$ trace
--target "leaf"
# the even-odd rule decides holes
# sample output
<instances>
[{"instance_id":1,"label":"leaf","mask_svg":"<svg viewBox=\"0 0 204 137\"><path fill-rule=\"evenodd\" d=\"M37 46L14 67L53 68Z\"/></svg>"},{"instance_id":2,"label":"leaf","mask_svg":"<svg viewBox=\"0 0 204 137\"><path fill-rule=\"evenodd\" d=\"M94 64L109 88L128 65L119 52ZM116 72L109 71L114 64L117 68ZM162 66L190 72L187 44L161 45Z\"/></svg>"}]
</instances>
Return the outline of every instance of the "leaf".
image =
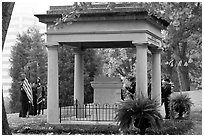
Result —
<instances>
[{"instance_id":1,"label":"leaf","mask_svg":"<svg viewBox=\"0 0 204 137\"><path fill-rule=\"evenodd\" d=\"M173 26L176 27L178 27L180 25L180 21L178 20L174 20L173 22Z\"/></svg>"},{"instance_id":2,"label":"leaf","mask_svg":"<svg viewBox=\"0 0 204 137\"><path fill-rule=\"evenodd\" d=\"M188 62L185 62L184 66L188 66Z\"/></svg>"},{"instance_id":3,"label":"leaf","mask_svg":"<svg viewBox=\"0 0 204 137\"><path fill-rule=\"evenodd\" d=\"M178 64L178 66L181 66L182 64L182 60L180 60Z\"/></svg>"},{"instance_id":4,"label":"leaf","mask_svg":"<svg viewBox=\"0 0 204 137\"><path fill-rule=\"evenodd\" d=\"M171 62L170 65L172 68L174 66L173 62Z\"/></svg>"},{"instance_id":5,"label":"leaf","mask_svg":"<svg viewBox=\"0 0 204 137\"><path fill-rule=\"evenodd\" d=\"M191 58L189 58L188 63L192 63L193 61L193 59Z\"/></svg>"},{"instance_id":6,"label":"leaf","mask_svg":"<svg viewBox=\"0 0 204 137\"><path fill-rule=\"evenodd\" d=\"M169 19L171 20L175 19L173 17L173 15L169 15Z\"/></svg>"}]
</instances>

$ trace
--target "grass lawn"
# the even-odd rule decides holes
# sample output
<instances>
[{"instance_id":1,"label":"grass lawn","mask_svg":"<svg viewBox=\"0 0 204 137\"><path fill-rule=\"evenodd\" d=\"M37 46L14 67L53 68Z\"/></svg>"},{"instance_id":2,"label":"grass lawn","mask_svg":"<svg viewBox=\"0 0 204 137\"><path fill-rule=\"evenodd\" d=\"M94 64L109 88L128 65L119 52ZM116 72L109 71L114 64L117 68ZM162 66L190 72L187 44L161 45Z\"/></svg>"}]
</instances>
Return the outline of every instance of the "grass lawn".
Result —
<instances>
[{"instance_id":1,"label":"grass lawn","mask_svg":"<svg viewBox=\"0 0 204 137\"><path fill-rule=\"evenodd\" d=\"M8 116L9 124L13 134L75 134L73 135L80 134L84 134L82 135L91 134L104 134L108 135L115 134L121 134L118 128L118 126L112 125L64 125L58 124L60 125L55 125L47 124L46 121L46 117L47 116L43 115L26 118L20 118L19 119L18 114L10 114L10 116ZM147 134L154 135L167 135L165 134L174 135L201 135L202 133L202 116L201 112L195 111L193 111L191 115L191 120L176 120L178 121L166 120L164 121L163 128L160 130L148 129ZM130 133L128 134L132 134L134 133Z\"/></svg>"},{"instance_id":2,"label":"grass lawn","mask_svg":"<svg viewBox=\"0 0 204 137\"><path fill-rule=\"evenodd\" d=\"M120 132L118 128L118 126L114 125L60 125L55 125L47 124L46 121L46 117L44 116L38 116L27 118L18 118L18 114L12 114L12 116L8 117L10 125L13 134L85 134L83 135L90 134L104 134L108 135L115 134L120 134ZM168 121L164 121L164 127L161 131L150 129L148 130L147 134L178 134L183 134L187 131L193 127L193 125L192 121L188 120L180 121L174 121L166 120Z\"/></svg>"},{"instance_id":3,"label":"grass lawn","mask_svg":"<svg viewBox=\"0 0 204 137\"><path fill-rule=\"evenodd\" d=\"M61 125L63 124L55 125L47 124L46 121L46 115L35 116L31 116L28 118L20 118L19 119L18 114L8 114L7 116L10 128L11 128L13 134L66 134L73 134L71 135L81 134L85 135L90 134L100 134L98 135L104 134L109 135L114 134L118 135L121 134L119 130L117 125ZM192 109L190 120L164 120L163 127L161 130L148 129L146 134L153 135L168 135L166 134L173 135L202 135L202 108L199 101L198 97L191 98L193 99L194 105ZM199 95L195 95L200 97L201 98L203 97ZM196 100L194 103L194 98ZM194 95L196 94L191 94ZM134 133L129 133L132 134Z\"/></svg>"}]
</instances>

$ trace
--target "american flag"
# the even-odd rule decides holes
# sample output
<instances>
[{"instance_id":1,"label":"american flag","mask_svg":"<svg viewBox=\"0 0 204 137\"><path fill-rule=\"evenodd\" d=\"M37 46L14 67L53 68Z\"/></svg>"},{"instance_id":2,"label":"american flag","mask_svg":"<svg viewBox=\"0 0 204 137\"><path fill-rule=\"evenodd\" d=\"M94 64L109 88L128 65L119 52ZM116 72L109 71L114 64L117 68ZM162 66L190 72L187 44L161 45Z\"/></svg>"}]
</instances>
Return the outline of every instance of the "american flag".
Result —
<instances>
[{"instance_id":1,"label":"american flag","mask_svg":"<svg viewBox=\"0 0 204 137\"><path fill-rule=\"evenodd\" d=\"M33 107L33 99L32 90L31 86L26 78L25 78L23 82L23 88L26 93L27 96Z\"/></svg>"}]
</instances>

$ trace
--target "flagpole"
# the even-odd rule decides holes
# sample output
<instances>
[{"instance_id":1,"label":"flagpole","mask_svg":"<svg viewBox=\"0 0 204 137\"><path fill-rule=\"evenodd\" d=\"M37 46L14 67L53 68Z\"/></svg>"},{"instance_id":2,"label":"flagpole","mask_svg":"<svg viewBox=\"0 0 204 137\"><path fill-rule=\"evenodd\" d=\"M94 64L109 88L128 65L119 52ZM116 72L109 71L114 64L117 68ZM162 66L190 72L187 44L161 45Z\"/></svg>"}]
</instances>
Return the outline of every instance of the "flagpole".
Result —
<instances>
[{"instance_id":1,"label":"flagpole","mask_svg":"<svg viewBox=\"0 0 204 137\"><path fill-rule=\"evenodd\" d=\"M29 61L29 66L28 67L29 71L28 75L29 73L29 85L31 82L31 76L30 72L31 74L30 69L30 65L31 63ZM31 108L32 116L34 112L34 111L32 106L30 102L29 104L29 111ZM32 88L32 87L31 86L31 88Z\"/></svg>"},{"instance_id":2,"label":"flagpole","mask_svg":"<svg viewBox=\"0 0 204 137\"><path fill-rule=\"evenodd\" d=\"M28 62L28 82L29 82L31 78L30 73L30 62ZM29 106L28 104L29 108L28 109L28 114L27 114L29 118L29 115L31 106L29 102ZM32 110L31 109L31 111L32 111Z\"/></svg>"}]
</instances>

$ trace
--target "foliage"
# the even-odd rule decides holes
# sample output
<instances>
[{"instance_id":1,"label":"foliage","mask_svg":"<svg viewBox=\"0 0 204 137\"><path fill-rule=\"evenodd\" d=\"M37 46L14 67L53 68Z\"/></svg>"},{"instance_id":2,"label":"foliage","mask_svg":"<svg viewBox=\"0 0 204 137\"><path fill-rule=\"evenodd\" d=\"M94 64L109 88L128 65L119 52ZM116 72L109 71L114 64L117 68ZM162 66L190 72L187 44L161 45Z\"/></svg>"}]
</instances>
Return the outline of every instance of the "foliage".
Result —
<instances>
[{"instance_id":1,"label":"foliage","mask_svg":"<svg viewBox=\"0 0 204 137\"><path fill-rule=\"evenodd\" d=\"M187 114L185 115L189 116L191 109L191 107L193 104L190 97L189 98L188 94L185 94L181 93L177 95L174 95L170 96L170 111L171 111L170 113L172 118L176 118L175 117L178 113L178 118L182 118L183 116L183 115Z\"/></svg>"},{"instance_id":2,"label":"foliage","mask_svg":"<svg viewBox=\"0 0 204 137\"><path fill-rule=\"evenodd\" d=\"M111 76L119 76L123 81L123 83L128 84L128 82L130 82L128 78L131 77L135 77L136 75L136 49L134 48L120 48L112 49L109 48L105 49L98 49L97 51L99 56L103 54L102 59L103 68L102 72L104 75ZM150 54L148 54L148 74L150 77L151 67Z\"/></svg>"},{"instance_id":3,"label":"foliage","mask_svg":"<svg viewBox=\"0 0 204 137\"><path fill-rule=\"evenodd\" d=\"M177 76L179 81L178 82L181 89L182 90L190 90L190 83L195 83L199 88L201 85L201 69L202 71L201 62L202 58L201 57L201 53L202 37L201 39L202 31L202 5L201 3L187 2L181 2L177 3L166 3L167 8L163 10L164 12L164 16L169 19L170 23L164 39L166 44L165 45L165 51L167 51L169 55L167 56L170 57L166 61L166 66L169 71L169 76L171 76L171 70L175 70L178 76ZM177 83L176 81L173 83Z\"/></svg>"},{"instance_id":4,"label":"foliage","mask_svg":"<svg viewBox=\"0 0 204 137\"><path fill-rule=\"evenodd\" d=\"M123 77L130 75L135 75L131 73L133 73L135 69L135 63L136 57L134 53L136 52L135 50L126 48L123 48L119 49L103 49L99 50L99 54L101 51L104 55L103 59L104 61L103 69L103 73L108 75L109 76L119 75Z\"/></svg>"},{"instance_id":5,"label":"foliage","mask_svg":"<svg viewBox=\"0 0 204 137\"><path fill-rule=\"evenodd\" d=\"M15 46L12 47L10 62L11 62L10 75L12 79L12 83L11 88L9 91L11 96L10 107L11 105L11 111L14 112L19 112L20 106L20 101L19 103L20 95L20 83L19 85L20 77L20 73L24 72L30 83L35 82L38 76L39 77L41 78L41 82L42 84L46 84L46 77L47 79L46 72L46 68L47 56L46 51L44 45L44 39L41 37L43 36L36 27L32 27L27 30L27 31L17 35L17 40ZM37 63L35 62L38 62L38 66L37 68Z\"/></svg>"},{"instance_id":6,"label":"foliage","mask_svg":"<svg viewBox=\"0 0 204 137\"><path fill-rule=\"evenodd\" d=\"M58 48L59 58L59 93L60 103L63 105L73 105L74 101L74 50L67 46L62 46ZM87 49L84 53L84 95L84 101L85 103L89 103L93 102L93 89L91 86L90 82L93 81L94 76L98 75L100 72L100 57L96 56L96 51L91 49Z\"/></svg>"},{"instance_id":7,"label":"foliage","mask_svg":"<svg viewBox=\"0 0 204 137\"><path fill-rule=\"evenodd\" d=\"M160 113L158 111L159 104L156 100L156 99L149 100L148 98L137 98L139 99L131 100L125 100L123 103L122 101L119 108L117 111L116 116L116 120L119 124L119 126L122 131L131 128L131 126L133 126L140 129L141 134L144 134L146 129L150 127L161 128L162 124L162 117Z\"/></svg>"},{"instance_id":8,"label":"foliage","mask_svg":"<svg viewBox=\"0 0 204 137\"><path fill-rule=\"evenodd\" d=\"M61 105L66 103L63 101L68 101L67 104L70 104L73 99L73 92L74 84L73 86L74 80L74 54L72 49L71 49L63 46L58 48L58 55L59 59L58 59L59 77L59 97Z\"/></svg>"}]
</instances>

